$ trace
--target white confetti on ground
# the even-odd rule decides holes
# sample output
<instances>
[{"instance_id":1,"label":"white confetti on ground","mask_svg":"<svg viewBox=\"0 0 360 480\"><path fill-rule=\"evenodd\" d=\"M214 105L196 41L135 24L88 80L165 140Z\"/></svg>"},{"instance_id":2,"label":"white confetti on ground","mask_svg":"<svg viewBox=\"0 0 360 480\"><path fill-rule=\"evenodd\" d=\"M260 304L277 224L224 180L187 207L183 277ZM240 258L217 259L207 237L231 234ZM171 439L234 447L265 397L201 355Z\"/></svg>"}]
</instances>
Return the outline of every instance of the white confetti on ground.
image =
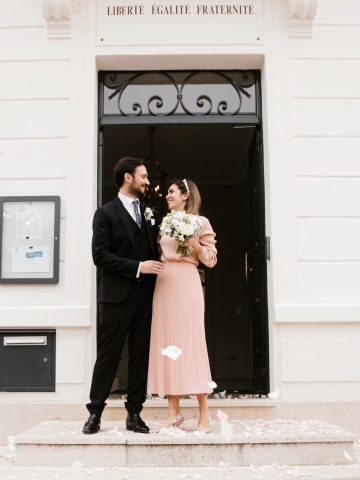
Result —
<instances>
[{"instance_id":1,"label":"white confetti on ground","mask_svg":"<svg viewBox=\"0 0 360 480\"><path fill-rule=\"evenodd\" d=\"M279 395L279 389L276 389L275 391L268 394L268 397L271 399L277 399Z\"/></svg>"},{"instance_id":2,"label":"white confetti on ground","mask_svg":"<svg viewBox=\"0 0 360 480\"><path fill-rule=\"evenodd\" d=\"M230 442L233 438L234 433L232 427L228 421L228 415L223 412L219 410L217 412L217 417L219 418L220 422L221 432L222 436L226 442Z\"/></svg>"},{"instance_id":3,"label":"white confetti on ground","mask_svg":"<svg viewBox=\"0 0 360 480\"><path fill-rule=\"evenodd\" d=\"M352 457L345 451L343 452L345 457L348 461L352 462Z\"/></svg>"}]
</instances>

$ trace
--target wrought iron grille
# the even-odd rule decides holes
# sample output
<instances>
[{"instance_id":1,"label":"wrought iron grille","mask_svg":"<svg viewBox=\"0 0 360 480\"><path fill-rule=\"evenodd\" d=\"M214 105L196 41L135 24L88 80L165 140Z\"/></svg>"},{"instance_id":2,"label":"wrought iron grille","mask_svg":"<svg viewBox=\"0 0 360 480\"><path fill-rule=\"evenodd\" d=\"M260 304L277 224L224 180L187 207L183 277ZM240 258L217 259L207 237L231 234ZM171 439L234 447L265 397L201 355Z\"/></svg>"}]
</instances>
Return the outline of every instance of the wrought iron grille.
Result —
<instances>
[{"instance_id":1,"label":"wrought iron grille","mask_svg":"<svg viewBox=\"0 0 360 480\"><path fill-rule=\"evenodd\" d=\"M211 116L215 115L232 116L251 114L256 114L256 91L255 84L257 77L255 71L208 71L197 71L171 72L159 71L125 72L104 72L103 81L103 116L139 117L144 116L152 117L161 116Z\"/></svg>"}]
</instances>

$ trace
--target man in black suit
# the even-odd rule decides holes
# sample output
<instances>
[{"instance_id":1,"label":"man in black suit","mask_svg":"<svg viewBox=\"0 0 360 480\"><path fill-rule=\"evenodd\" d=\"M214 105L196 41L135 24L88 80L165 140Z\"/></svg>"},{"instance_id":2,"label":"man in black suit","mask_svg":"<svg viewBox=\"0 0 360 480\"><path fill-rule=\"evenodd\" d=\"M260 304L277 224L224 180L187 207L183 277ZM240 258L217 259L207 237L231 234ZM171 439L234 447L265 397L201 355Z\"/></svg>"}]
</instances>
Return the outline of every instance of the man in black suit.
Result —
<instances>
[{"instance_id":1,"label":"man in black suit","mask_svg":"<svg viewBox=\"0 0 360 480\"><path fill-rule=\"evenodd\" d=\"M149 208L145 213L146 205L139 203L138 197L144 193L149 182L146 168L143 160L130 157L125 157L118 161L114 170L114 181L119 190L118 197L113 201L97 209L93 221L93 230L92 251L94 264L101 269L98 296L100 319L100 337L97 358L94 368L90 396L90 401L87 405L90 415L83 428L83 434L97 433L100 429L101 415L106 404L117 369L126 337L129 333L128 343L129 353L128 378L128 393L125 405L127 410L126 429L141 433L149 433L149 429L140 416L146 396L146 388L149 352L153 292L156 276L162 272L164 267L158 260L157 238L158 224Z\"/></svg>"}]
</instances>

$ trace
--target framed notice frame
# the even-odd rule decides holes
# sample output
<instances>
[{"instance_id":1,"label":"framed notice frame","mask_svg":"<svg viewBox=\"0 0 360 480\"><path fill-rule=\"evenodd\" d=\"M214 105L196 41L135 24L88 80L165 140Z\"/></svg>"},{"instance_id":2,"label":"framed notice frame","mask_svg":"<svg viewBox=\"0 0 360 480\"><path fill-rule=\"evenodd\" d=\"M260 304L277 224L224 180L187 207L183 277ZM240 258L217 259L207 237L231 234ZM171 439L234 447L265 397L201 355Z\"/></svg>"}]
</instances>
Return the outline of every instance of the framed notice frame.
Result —
<instances>
[{"instance_id":1,"label":"framed notice frame","mask_svg":"<svg viewBox=\"0 0 360 480\"><path fill-rule=\"evenodd\" d=\"M55 284L59 282L59 252L60 230L60 196L34 196L26 197L18 196L16 197L0 197L0 284Z\"/></svg>"}]
</instances>

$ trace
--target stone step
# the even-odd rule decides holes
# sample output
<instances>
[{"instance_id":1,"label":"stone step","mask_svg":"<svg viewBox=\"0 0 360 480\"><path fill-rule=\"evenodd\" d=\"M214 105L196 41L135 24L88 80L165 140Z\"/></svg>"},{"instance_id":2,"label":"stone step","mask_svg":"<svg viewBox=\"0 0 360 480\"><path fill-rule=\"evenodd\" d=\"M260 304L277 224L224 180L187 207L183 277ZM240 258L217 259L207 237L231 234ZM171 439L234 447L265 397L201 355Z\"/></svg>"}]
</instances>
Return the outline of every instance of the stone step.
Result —
<instances>
[{"instance_id":1,"label":"stone step","mask_svg":"<svg viewBox=\"0 0 360 480\"><path fill-rule=\"evenodd\" d=\"M47 420L59 420L65 418L70 421L80 420L85 422L89 414L85 406L85 402L79 403L21 403L16 404L9 401L0 405L0 444L6 445L8 435L14 436ZM278 402L268 399L251 398L241 399L209 399L208 403L211 414L215 417L218 409L222 410L228 414L230 418L240 418L244 420L256 420L260 418L273 419L282 416L288 418L305 418L306 412L310 411L309 418L322 418L325 413L327 421L334 417L322 409L310 409L309 405L302 406L298 404L294 407L284 409L284 415L277 413ZM164 399L154 399L145 401L142 417L147 421L160 421L167 417L168 401ZM104 421L125 421L127 413L124 404L124 400L115 395L110 396L103 414ZM180 406L186 418L198 416L198 403L196 399L181 399ZM344 429L349 422L351 427L354 423L349 421L336 410L336 416L340 421ZM360 401L352 406L351 412L356 416L360 406ZM350 412L350 407L346 404L340 411Z\"/></svg>"},{"instance_id":2,"label":"stone step","mask_svg":"<svg viewBox=\"0 0 360 480\"><path fill-rule=\"evenodd\" d=\"M214 467L223 462L238 466L278 464L295 465L325 465L351 463L344 457L344 451L353 458L355 435L321 421L232 421L233 438L229 441L225 441L221 433L219 421L214 421L212 433L199 435L196 431L197 422L190 419L183 423L183 429L177 429L166 434L152 434L144 435L126 431L124 422L103 422L101 432L95 435L82 435L81 430L84 422L51 421L45 422L15 437L17 456L16 462L19 467L70 467L76 459L87 467L122 466L174 467L185 466L195 466ZM148 422L152 429L157 426L156 422Z\"/></svg>"}]
</instances>

